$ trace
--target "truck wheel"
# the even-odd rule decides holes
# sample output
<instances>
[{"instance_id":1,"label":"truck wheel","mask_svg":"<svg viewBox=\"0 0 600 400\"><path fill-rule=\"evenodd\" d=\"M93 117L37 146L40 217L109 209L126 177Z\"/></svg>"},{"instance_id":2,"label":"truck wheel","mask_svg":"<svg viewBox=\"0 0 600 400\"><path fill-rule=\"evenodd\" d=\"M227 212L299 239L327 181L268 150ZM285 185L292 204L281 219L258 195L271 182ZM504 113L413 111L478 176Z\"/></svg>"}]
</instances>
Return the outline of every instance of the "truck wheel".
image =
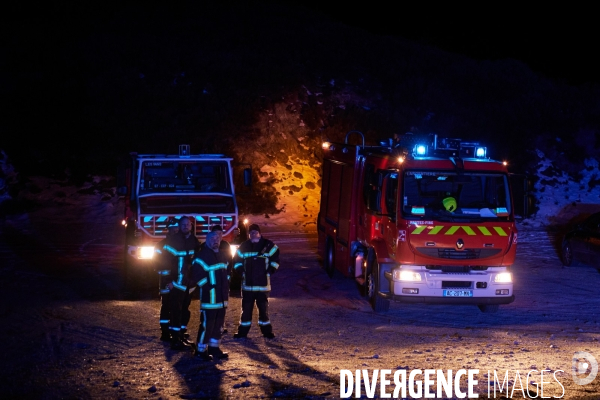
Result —
<instances>
[{"instance_id":1,"label":"truck wheel","mask_svg":"<svg viewBox=\"0 0 600 400\"><path fill-rule=\"evenodd\" d=\"M127 254L125 254L123 266L123 275L122 273L123 281L124 291L129 298L133 298L137 297L140 290L140 274L136 267L129 262Z\"/></svg>"},{"instance_id":2,"label":"truck wheel","mask_svg":"<svg viewBox=\"0 0 600 400\"><path fill-rule=\"evenodd\" d=\"M376 259L372 264L367 275L367 296L372 307L375 312L385 312L389 310L390 302L389 300L381 297L377 294L380 288L379 277L379 267Z\"/></svg>"},{"instance_id":3,"label":"truck wheel","mask_svg":"<svg viewBox=\"0 0 600 400\"><path fill-rule=\"evenodd\" d=\"M562 245L561 260L564 266L571 266L571 265L573 261L573 255L571 246L569 240L565 240Z\"/></svg>"},{"instance_id":4,"label":"truck wheel","mask_svg":"<svg viewBox=\"0 0 600 400\"><path fill-rule=\"evenodd\" d=\"M333 275L335 270L335 251L334 246L331 239L327 239L326 249L325 256L324 264L324 268L327 274L330 278L334 276Z\"/></svg>"},{"instance_id":5,"label":"truck wheel","mask_svg":"<svg viewBox=\"0 0 600 400\"><path fill-rule=\"evenodd\" d=\"M478 309L479 308L481 312L486 313L496 313L499 309L499 305L497 304L487 304L483 305L478 305Z\"/></svg>"},{"instance_id":6,"label":"truck wheel","mask_svg":"<svg viewBox=\"0 0 600 400\"><path fill-rule=\"evenodd\" d=\"M124 263L125 267L124 275L125 291L131 293L139 291L139 279L136 269L126 259Z\"/></svg>"}]
</instances>

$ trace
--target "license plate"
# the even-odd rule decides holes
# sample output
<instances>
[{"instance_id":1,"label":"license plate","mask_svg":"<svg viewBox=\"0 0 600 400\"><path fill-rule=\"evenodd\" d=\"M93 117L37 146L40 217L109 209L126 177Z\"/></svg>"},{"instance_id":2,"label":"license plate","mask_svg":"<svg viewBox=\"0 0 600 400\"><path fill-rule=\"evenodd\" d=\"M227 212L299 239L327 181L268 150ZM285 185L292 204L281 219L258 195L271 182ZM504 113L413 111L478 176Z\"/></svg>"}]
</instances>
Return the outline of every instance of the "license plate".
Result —
<instances>
[{"instance_id":1,"label":"license plate","mask_svg":"<svg viewBox=\"0 0 600 400\"><path fill-rule=\"evenodd\" d=\"M470 290L444 290L443 292L443 296L446 297L472 297L473 295L472 291Z\"/></svg>"}]
</instances>

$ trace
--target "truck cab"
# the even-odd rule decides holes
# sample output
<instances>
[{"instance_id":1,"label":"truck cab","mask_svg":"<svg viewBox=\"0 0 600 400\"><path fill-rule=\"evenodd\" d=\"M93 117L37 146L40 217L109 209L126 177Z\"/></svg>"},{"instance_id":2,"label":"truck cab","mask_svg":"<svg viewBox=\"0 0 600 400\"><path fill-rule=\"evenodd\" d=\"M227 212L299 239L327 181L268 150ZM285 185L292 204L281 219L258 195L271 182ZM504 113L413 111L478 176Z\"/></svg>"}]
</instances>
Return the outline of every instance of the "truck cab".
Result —
<instances>
[{"instance_id":1,"label":"truck cab","mask_svg":"<svg viewBox=\"0 0 600 400\"><path fill-rule=\"evenodd\" d=\"M124 196L125 200L124 218L122 223L125 228L125 268L128 285L135 286L141 276L147 273L153 273L154 245L167 235L167 223L170 219L188 216L192 221L192 232L202 242L213 226L220 225L223 230L223 239L231 243L234 252L237 247L236 243L244 238L240 237L240 222L236 200L233 176L232 159L220 154L206 154L190 155L189 145L181 145L179 155L130 153L129 164L121 174L123 185L118 188L119 194Z\"/></svg>"}]
</instances>

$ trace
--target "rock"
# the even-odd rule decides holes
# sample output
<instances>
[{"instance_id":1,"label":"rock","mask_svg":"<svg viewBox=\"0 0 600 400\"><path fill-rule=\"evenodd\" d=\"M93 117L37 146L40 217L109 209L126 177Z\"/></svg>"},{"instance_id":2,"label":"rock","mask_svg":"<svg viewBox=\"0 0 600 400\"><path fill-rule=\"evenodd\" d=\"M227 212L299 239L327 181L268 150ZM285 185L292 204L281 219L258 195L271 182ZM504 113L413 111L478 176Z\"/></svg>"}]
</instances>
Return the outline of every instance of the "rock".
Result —
<instances>
[{"instance_id":1,"label":"rock","mask_svg":"<svg viewBox=\"0 0 600 400\"><path fill-rule=\"evenodd\" d=\"M152 386L148 389L148 392L153 393L155 393L157 390L156 386L154 385Z\"/></svg>"}]
</instances>

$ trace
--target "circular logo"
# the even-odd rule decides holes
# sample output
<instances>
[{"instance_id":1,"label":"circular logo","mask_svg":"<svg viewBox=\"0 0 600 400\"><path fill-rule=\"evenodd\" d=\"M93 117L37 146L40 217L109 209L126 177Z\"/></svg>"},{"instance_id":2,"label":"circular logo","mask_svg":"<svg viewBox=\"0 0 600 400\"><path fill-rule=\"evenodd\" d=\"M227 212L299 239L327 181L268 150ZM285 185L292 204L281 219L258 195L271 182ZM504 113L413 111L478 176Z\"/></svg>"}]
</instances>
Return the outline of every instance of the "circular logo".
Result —
<instances>
[{"instance_id":1,"label":"circular logo","mask_svg":"<svg viewBox=\"0 0 600 400\"><path fill-rule=\"evenodd\" d=\"M460 250L463 249L464 245L464 241L462 239L458 239L456 243L457 250L458 249Z\"/></svg>"},{"instance_id":2,"label":"circular logo","mask_svg":"<svg viewBox=\"0 0 600 400\"><path fill-rule=\"evenodd\" d=\"M580 385L585 385L592 382L598 374L598 364L594 356L587 352L583 351L574 353L572 360L572 370L571 370L573 378L575 384ZM583 375L587 374L587 376Z\"/></svg>"}]
</instances>

